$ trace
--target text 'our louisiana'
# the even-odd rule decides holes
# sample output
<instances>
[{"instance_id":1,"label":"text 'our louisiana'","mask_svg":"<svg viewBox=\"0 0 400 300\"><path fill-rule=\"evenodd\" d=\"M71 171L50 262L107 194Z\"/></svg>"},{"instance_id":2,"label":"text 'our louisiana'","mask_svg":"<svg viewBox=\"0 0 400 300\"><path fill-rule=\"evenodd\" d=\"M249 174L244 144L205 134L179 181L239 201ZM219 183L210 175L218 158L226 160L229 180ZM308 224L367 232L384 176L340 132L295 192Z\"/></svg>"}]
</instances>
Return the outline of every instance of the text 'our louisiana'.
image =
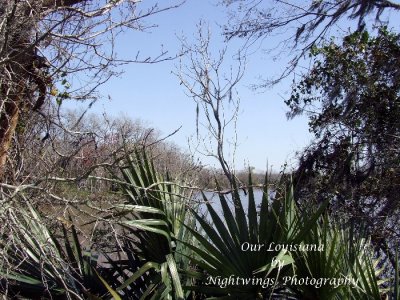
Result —
<instances>
[{"instance_id":1,"label":"text 'our louisiana'","mask_svg":"<svg viewBox=\"0 0 400 300\"><path fill-rule=\"evenodd\" d=\"M300 251L309 252L313 251L320 252L324 251L324 245L322 244L285 244L275 243L273 242L269 244L254 244L247 242L245 242L241 244L241 250L244 251L262 251L277 252L282 250L291 251Z\"/></svg>"}]
</instances>

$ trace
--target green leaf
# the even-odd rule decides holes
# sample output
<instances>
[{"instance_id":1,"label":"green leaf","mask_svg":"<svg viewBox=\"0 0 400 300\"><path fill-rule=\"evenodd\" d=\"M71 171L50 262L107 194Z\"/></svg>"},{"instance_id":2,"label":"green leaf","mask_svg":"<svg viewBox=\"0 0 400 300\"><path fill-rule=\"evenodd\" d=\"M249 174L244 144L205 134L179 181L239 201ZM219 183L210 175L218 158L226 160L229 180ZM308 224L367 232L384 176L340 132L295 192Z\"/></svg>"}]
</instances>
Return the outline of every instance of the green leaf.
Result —
<instances>
[{"instance_id":1,"label":"green leaf","mask_svg":"<svg viewBox=\"0 0 400 300\"><path fill-rule=\"evenodd\" d=\"M117 288L117 291L120 291L127 287L144 274L149 270L151 269L160 270L160 264L153 262L147 262L138 270L127 279L122 285Z\"/></svg>"},{"instance_id":2,"label":"green leaf","mask_svg":"<svg viewBox=\"0 0 400 300\"><path fill-rule=\"evenodd\" d=\"M168 266L170 271L170 275L171 275L175 290L176 296L178 300L183 300L184 298L183 290L181 285L177 269L176 264L174 258L172 254L168 254L166 257Z\"/></svg>"},{"instance_id":3,"label":"green leaf","mask_svg":"<svg viewBox=\"0 0 400 300\"><path fill-rule=\"evenodd\" d=\"M110 293L115 300L122 300L122 299L116 291L111 288L109 284L105 281L95 269L93 269L97 276L99 278L102 283Z\"/></svg>"}]
</instances>

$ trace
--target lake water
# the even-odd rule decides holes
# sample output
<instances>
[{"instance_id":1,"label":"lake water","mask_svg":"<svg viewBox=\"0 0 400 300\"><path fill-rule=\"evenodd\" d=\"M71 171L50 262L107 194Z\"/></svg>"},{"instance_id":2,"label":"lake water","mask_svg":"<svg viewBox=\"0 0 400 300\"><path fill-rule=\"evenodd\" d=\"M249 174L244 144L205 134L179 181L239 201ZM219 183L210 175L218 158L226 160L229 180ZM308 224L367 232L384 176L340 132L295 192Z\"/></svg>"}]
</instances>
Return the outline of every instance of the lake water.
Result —
<instances>
[{"instance_id":1,"label":"lake water","mask_svg":"<svg viewBox=\"0 0 400 300\"><path fill-rule=\"evenodd\" d=\"M208 200L212 205L215 210L222 215L222 209L220 201L219 196L217 193L211 192L206 192L205 194ZM254 195L255 199L256 207L260 205L262 200L263 192L261 189L254 189ZM248 206L248 192L246 196L242 189L239 193L242 200L242 204L245 211L247 214ZM225 194L224 196L232 210L233 210L233 206L232 195L230 194ZM204 214L207 210L207 209L204 203L200 208L200 212ZM274 192L270 190L269 200L273 196ZM202 201L201 195L198 199L198 200Z\"/></svg>"}]
</instances>

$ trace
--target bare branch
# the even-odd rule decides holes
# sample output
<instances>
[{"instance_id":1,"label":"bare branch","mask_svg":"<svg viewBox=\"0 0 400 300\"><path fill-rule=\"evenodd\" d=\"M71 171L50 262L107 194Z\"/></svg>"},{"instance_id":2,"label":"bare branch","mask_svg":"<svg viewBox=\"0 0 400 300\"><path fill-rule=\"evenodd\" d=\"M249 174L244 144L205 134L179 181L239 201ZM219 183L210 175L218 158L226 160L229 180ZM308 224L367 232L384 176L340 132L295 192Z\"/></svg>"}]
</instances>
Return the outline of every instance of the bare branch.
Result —
<instances>
[{"instance_id":1,"label":"bare branch","mask_svg":"<svg viewBox=\"0 0 400 300\"><path fill-rule=\"evenodd\" d=\"M237 66L228 68L229 72L224 72L225 64L225 57L227 54L227 47L223 48L214 60L211 51L211 36L210 31L205 28L203 22L198 25L198 37L197 44L193 45L188 44L182 39L183 52L187 54L184 57L187 62L181 61L179 70L176 74L180 82L185 88L188 96L195 101L197 108L197 131L199 134L199 123L206 128L207 134L211 135L213 141L216 145L215 151L205 150L208 156L216 157L225 175L232 185L234 178L234 167L226 160L225 145L227 141L225 135L228 125L237 119L239 100L233 97L236 86L244 75L245 61L245 56L240 50L236 54L236 58ZM205 123L199 122L199 108L202 108L202 112L205 119ZM228 113L226 106L231 105L234 107L232 111ZM208 149L209 145L204 145L204 149Z\"/></svg>"}]
</instances>

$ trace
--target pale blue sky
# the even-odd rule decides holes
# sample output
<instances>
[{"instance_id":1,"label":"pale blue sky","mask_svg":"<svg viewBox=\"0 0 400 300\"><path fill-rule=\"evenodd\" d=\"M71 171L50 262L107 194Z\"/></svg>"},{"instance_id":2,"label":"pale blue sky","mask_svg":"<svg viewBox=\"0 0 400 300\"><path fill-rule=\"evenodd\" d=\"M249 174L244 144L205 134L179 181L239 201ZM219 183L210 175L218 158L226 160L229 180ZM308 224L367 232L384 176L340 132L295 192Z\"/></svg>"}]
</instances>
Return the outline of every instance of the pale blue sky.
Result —
<instances>
[{"instance_id":1,"label":"pale blue sky","mask_svg":"<svg viewBox=\"0 0 400 300\"><path fill-rule=\"evenodd\" d=\"M286 81L270 90L262 93L251 91L248 86L256 82L259 75L267 76L276 75L285 66L284 62L274 62L259 51L249 57L245 75L238 87L241 103L237 130L239 143L236 153L236 168L241 169L249 164L259 170L265 170L267 164L276 171L287 161L291 165L295 162L293 159L295 151L300 150L310 141L311 136L308 132L307 120L303 118L287 121L285 114L287 110L282 97L287 96L290 89L290 80ZM152 65L140 64L127 65L123 67L124 74L117 78L113 78L98 90L106 98L94 105L93 112L104 112L116 116L123 114L135 119L140 118L149 125L160 130L166 135L181 126L181 130L169 140L177 144L184 150L188 150L188 138L195 137L196 130L195 113L195 103L185 95L178 79L170 71L176 71L177 60ZM149 32L128 32L120 36L116 48L118 54L124 57L133 57L139 49L144 56L157 55L161 45L172 55L180 51L180 43L177 36L185 36L190 40L196 32L196 25L201 17L211 25L216 50L223 43L217 24L224 24L226 14L223 8L214 5L215 1L188 0L182 7L153 17L147 21L160 25ZM215 161L199 156L205 164L216 166ZM239 44L229 46L234 50ZM113 101L106 100L109 94Z\"/></svg>"}]
</instances>

